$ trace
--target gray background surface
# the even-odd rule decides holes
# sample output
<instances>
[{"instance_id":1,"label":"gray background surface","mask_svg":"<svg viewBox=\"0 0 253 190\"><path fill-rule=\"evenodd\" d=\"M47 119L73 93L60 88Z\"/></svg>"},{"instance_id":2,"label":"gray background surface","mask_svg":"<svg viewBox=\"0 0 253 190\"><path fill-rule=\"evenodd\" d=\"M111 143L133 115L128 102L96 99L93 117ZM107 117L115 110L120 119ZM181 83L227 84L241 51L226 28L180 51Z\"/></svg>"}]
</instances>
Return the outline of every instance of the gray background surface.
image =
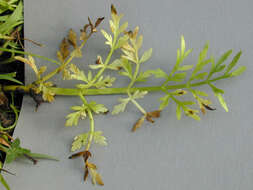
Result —
<instances>
[{"instance_id":1,"label":"gray background surface","mask_svg":"<svg viewBox=\"0 0 253 190\"><path fill-rule=\"evenodd\" d=\"M169 189L178 190L253 190L253 126L252 111L253 105L252 96L253 92L252 83L253 23L252 0L142 0L120 0L116 1L90 0L25 0L25 38L33 39L47 46L43 48L39 48L27 42L26 50L46 56L55 58L56 49L70 27L77 31L86 23L88 15L93 19L99 16L106 16L105 20L101 26L108 30L108 23L110 12L110 5L113 1L119 12L126 14L123 20L128 20L131 28L137 25L141 27L140 31L144 36L144 49L153 47L153 55L149 63L144 66L145 69L159 67L165 70L171 69L176 60L176 49L180 44L180 35L184 34L188 48L194 48L194 52L184 63L196 63L198 53L206 41L210 41L210 53L218 57L228 49L232 48L236 51L242 50L243 54L239 64L247 66L247 72L242 76L226 81L221 81L216 84L226 91L225 98L229 106L230 112L226 114L214 97L210 96L217 110L202 117L200 123L184 116L180 122L176 118L174 104L162 113L162 117L153 125L147 124L134 134L130 132L132 124L140 117L140 113L131 105L127 107L126 112L116 117L111 115L95 117L96 130L103 130L109 144L106 148L93 146L91 150L94 155L92 159L97 165L105 183L104 187L93 187L90 181L84 185L83 178L82 159L68 160L70 146L73 138L77 134L88 130L88 121L82 121L78 127L68 128L64 127L65 117L69 112L69 107L80 103L79 99L74 97L58 97L53 104L43 104L35 114L34 109L34 104L28 96L24 98L23 106L15 134L22 139L23 145L33 149L34 151L54 155L62 160L58 162L42 161L36 166L31 165L29 161L19 160L11 165L6 165L7 169L16 173L18 177L6 176L13 190L54 190L58 189L67 190L72 189L79 190L83 189L130 190L152 189L165 190ZM98 33L90 39L84 51L85 59L75 61L81 68L86 69L88 64L93 64L98 53L104 57L109 50L104 44L103 36ZM157 100L162 94L157 93L146 96L141 102L147 110L153 110L157 108L158 104ZM119 96L102 96L87 98L103 103L111 109ZM33 81L35 77L30 68L26 68L26 83ZM59 77L55 77L55 83L69 87L73 86L72 82L63 83ZM45 64L51 69L55 68L54 64L49 64L37 59L37 64ZM128 84L126 80L118 81L117 85L123 85ZM203 87L207 92L211 93L210 89Z\"/></svg>"}]
</instances>

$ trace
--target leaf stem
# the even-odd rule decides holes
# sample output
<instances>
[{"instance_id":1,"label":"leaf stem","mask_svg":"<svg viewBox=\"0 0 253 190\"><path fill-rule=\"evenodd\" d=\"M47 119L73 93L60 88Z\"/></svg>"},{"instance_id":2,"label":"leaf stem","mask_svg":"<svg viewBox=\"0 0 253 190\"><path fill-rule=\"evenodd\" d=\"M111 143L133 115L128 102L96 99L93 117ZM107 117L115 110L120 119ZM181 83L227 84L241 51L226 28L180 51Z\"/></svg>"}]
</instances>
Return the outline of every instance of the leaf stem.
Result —
<instances>
[{"instance_id":1,"label":"leaf stem","mask_svg":"<svg viewBox=\"0 0 253 190\"><path fill-rule=\"evenodd\" d=\"M94 126L94 121L91 109L87 109L88 116L90 121L90 126L89 137L86 147L86 149L84 150L88 151L91 145L93 139L95 127ZM79 95L84 104L86 104L87 106L88 102L87 101L83 95L83 94L79 92Z\"/></svg>"},{"instance_id":2,"label":"leaf stem","mask_svg":"<svg viewBox=\"0 0 253 190\"><path fill-rule=\"evenodd\" d=\"M86 147L86 149L84 150L88 151L91 145L93 139L95 127L94 126L94 121L92 113L90 109L87 110L90 121L90 128L89 137Z\"/></svg>"},{"instance_id":3,"label":"leaf stem","mask_svg":"<svg viewBox=\"0 0 253 190\"><path fill-rule=\"evenodd\" d=\"M108 55L104 63L104 67L101 68L91 82L91 84L94 84L97 80L103 73L105 71L106 67L109 63L111 59L111 57L115 49L115 45L117 40L117 35L115 35L114 38L112 45L112 46Z\"/></svg>"},{"instance_id":4,"label":"leaf stem","mask_svg":"<svg viewBox=\"0 0 253 190\"><path fill-rule=\"evenodd\" d=\"M136 80L138 73L139 73L140 65L138 62L136 65L136 68L132 79L129 85L128 84L128 89L130 89L134 84Z\"/></svg>"},{"instance_id":5,"label":"leaf stem","mask_svg":"<svg viewBox=\"0 0 253 190\"><path fill-rule=\"evenodd\" d=\"M140 106L140 105L136 100L132 99L131 98L131 102L145 115L148 113Z\"/></svg>"},{"instance_id":6,"label":"leaf stem","mask_svg":"<svg viewBox=\"0 0 253 190\"><path fill-rule=\"evenodd\" d=\"M115 88L94 89L82 89L82 90L74 88L68 88L50 87L49 89L54 93L57 95L75 96L80 94L81 91L83 95L103 95L124 94L128 94L128 89L131 93L136 91L136 90L152 92L167 90L171 90L187 88L187 83L183 83L185 84L172 85L168 85L164 87L160 86L155 86L139 87L135 87L127 88L129 87ZM22 90L27 93L29 92L30 86L30 85L26 86L20 85L10 85L8 86L3 86L3 91L9 91ZM230 77L228 76L221 76L210 80L206 80L201 82L191 83L190 86L193 87L204 85L209 83L210 82L216 82L214 81L225 79Z\"/></svg>"}]
</instances>

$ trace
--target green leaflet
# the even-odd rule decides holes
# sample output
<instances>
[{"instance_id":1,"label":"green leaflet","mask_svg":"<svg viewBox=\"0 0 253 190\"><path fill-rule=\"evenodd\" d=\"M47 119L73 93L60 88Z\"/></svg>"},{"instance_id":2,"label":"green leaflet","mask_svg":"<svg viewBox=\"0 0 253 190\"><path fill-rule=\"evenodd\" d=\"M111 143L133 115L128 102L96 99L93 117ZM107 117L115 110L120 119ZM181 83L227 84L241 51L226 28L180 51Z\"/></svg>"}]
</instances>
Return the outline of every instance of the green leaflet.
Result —
<instances>
[{"instance_id":1,"label":"green leaflet","mask_svg":"<svg viewBox=\"0 0 253 190\"><path fill-rule=\"evenodd\" d=\"M144 82L150 77L153 75L156 78L166 78L167 76L167 75L164 71L159 68L158 69L152 70L148 70L144 72L140 72L136 80L136 82Z\"/></svg>"},{"instance_id":2,"label":"green leaflet","mask_svg":"<svg viewBox=\"0 0 253 190\"><path fill-rule=\"evenodd\" d=\"M193 77L192 76L192 80L198 80L203 79L209 74L206 72L201 72L203 73L199 73Z\"/></svg>"},{"instance_id":3,"label":"green leaflet","mask_svg":"<svg viewBox=\"0 0 253 190\"><path fill-rule=\"evenodd\" d=\"M140 63L147 62L145 61L149 60L152 55L152 48L148 49L150 50L145 51L140 60Z\"/></svg>"},{"instance_id":4,"label":"green leaflet","mask_svg":"<svg viewBox=\"0 0 253 190\"><path fill-rule=\"evenodd\" d=\"M17 137L13 143L12 141L11 147L7 149L6 154L6 158L5 162L8 163L9 163L13 162L16 158L24 155L25 154L30 153L30 150L26 149L20 147L20 141Z\"/></svg>"},{"instance_id":5,"label":"green leaflet","mask_svg":"<svg viewBox=\"0 0 253 190\"><path fill-rule=\"evenodd\" d=\"M72 64L70 64L68 68L69 70L72 74L70 75L70 79L78 80L88 83L89 80L88 79L84 73L84 72L79 69L76 65Z\"/></svg>"},{"instance_id":6,"label":"green leaflet","mask_svg":"<svg viewBox=\"0 0 253 190\"><path fill-rule=\"evenodd\" d=\"M222 95L223 93L224 95L224 91L214 86L213 84L209 83L209 85L212 89L215 95L218 99L221 105L225 110L227 112L228 112L228 108L224 99Z\"/></svg>"},{"instance_id":7,"label":"green leaflet","mask_svg":"<svg viewBox=\"0 0 253 190\"><path fill-rule=\"evenodd\" d=\"M119 33L123 33L127 28L128 26L128 22L126 22L122 24L119 29Z\"/></svg>"},{"instance_id":8,"label":"green leaflet","mask_svg":"<svg viewBox=\"0 0 253 190\"><path fill-rule=\"evenodd\" d=\"M66 116L66 121L65 126L69 127L70 126L77 126L80 119L85 119L87 114L86 113L86 112L88 108L89 107L83 104L82 106L74 106L70 108L75 111L77 111L72 113L71 113Z\"/></svg>"},{"instance_id":9,"label":"green leaflet","mask_svg":"<svg viewBox=\"0 0 253 190\"><path fill-rule=\"evenodd\" d=\"M71 151L75 151L81 149L81 147L86 146L86 145L88 141L89 133L82 133L84 134L77 135L74 139L73 143L72 144Z\"/></svg>"},{"instance_id":10,"label":"green leaflet","mask_svg":"<svg viewBox=\"0 0 253 190\"><path fill-rule=\"evenodd\" d=\"M205 92L198 90L192 90L194 93L200 96L207 96L209 95Z\"/></svg>"},{"instance_id":11,"label":"green leaflet","mask_svg":"<svg viewBox=\"0 0 253 190\"><path fill-rule=\"evenodd\" d=\"M101 131L96 131L95 130L94 135L93 139L94 137L94 141L97 145L98 144L102 146L106 146L107 145L106 136L105 138L102 134L104 133Z\"/></svg>"},{"instance_id":12,"label":"green leaflet","mask_svg":"<svg viewBox=\"0 0 253 190\"><path fill-rule=\"evenodd\" d=\"M232 78L233 77L241 75L246 69L246 67L244 66L240 66L240 67L231 73Z\"/></svg>"},{"instance_id":13,"label":"green leaflet","mask_svg":"<svg viewBox=\"0 0 253 190\"><path fill-rule=\"evenodd\" d=\"M133 95L130 97L133 99L137 99L144 98L144 96L149 92L147 91L142 91L136 90L138 91L135 91Z\"/></svg>"},{"instance_id":14,"label":"green leaflet","mask_svg":"<svg viewBox=\"0 0 253 190\"><path fill-rule=\"evenodd\" d=\"M119 38L115 47L115 49L121 48L128 40L130 38L126 35L125 35L123 36L122 36Z\"/></svg>"},{"instance_id":15,"label":"green leaflet","mask_svg":"<svg viewBox=\"0 0 253 190\"><path fill-rule=\"evenodd\" d=\"M159 100L161 101L159 108L161 110L162 110L166 107L167 107L170 101L170 97L171 99L170 94L169 94L165 96L160 98Z\"/></svg>"},{"instance_id":16,"label":"green leaflet","mask_svg":"<svg viewBox=\"0 0 253 190\"><path fill-rule=\"evenodd\" d=\"M10 188L7 182L4 178L2 174L0 174L0 181L2 185L3 185L6 190L10 190Z\"/></svg>"},{"instance_id":17,"label":"green leaflet","mask_svg":"<svg viewBox=\"0 0 253 190\"><path fill-rule=\"evenodd\" d=\"M218 99L221 105L225 110L227 113L229 111L226 103L221 93L215 93L215 95Z\"/></svg>"},{"instance_id":18,"label":"green leaflet","mask_svg":"<svg viewBox=\"0 0 253 190\"><path fill-rule=\"evenodd\" d=\"M4 178L2 174L0 174L0 181L2 185L6 190L10 190L10 188L7 182ZM3 165L0 161L0 169L2 169Z\"/></svg>"},{"instance_id":19,"label":"green leaflet","mask_svg":"<svg viewBox=\"0 0 253 190\"><path fill-rule=\"evenodd\" d=\"M108 109L102 104L98 104L94 101L91 101L91 102L85 105L84 103L82 106L74 106L70 108L75 111L67 115L66 118L67 119L65 125L65 126L69 127L70 126L77 126L80 119L85 119L87 115L87 111L90 110L97 114L102 113L104 113L108 111Z\"/></svg>"},{"instance_id":20,"label":"green leaflet","mask_svg":"<svg viewBox=\"0 0 253 190\"><path fill-rule=\"evenodd\" d=\"M107 66L108 69L115 70L120 70L122 65L122 61L119 59L115 59L112 63Z\"/></svg>"},{"instance_id":21,"label":"green leaflet","mask_svg":"<svg viewBox=\"0 0 253 190\"><path fill-rule=\"evenodd\" d=\"M108 109L102 104L97 104L95 101L91 101L87 106L95 113L97 114L102 113L104 113L108 111Z\"/></svg>"},{"instance_id":22,"label":"green leaflet","mask_svg":"<svg viewBox=\"0 0 253 190\"><path fill-rule=\"evenodd\" d=\"M131 79L132 77L132 67L131 63L129 63L128 59L126 59L122 58L121 61L121 65L123 68L125 72L119 72L120 75L126 76Z\"/></svg>"},{"instance_id":23,"label":"green leaflet","mask_svg":"<svg viewBox=\"0 0 253 190\"><path fill-rule=\"evenodd\" d=\"M182 112L181 107L178 103L177 105L176 110L176 115L178 120L182 119L181 118L181 114Z\"/></svg>"},{"instance_id":24,"label":"green leaflet","mask_svg":"<svg viewBox=\"0 0 253 190\"><path fill-rule=\"evenodd\" d=\"M223 54L219 59L217 62L216 67L217 67L225 62L230 55L232 54L232 50L229 50Z\"/></svg>"},{"instance_id":25,"label":"green leaflet","mask_svg":"<svg viewBox=\"0 0 253 190\"><path fill-rule=\"evenodd\" d=\"M227 67L226 73L229 73L234 67L237 63L241 56L242 52L240 52L242 51L238 52L235 56L232 61Z\"/></svg>"},{"instance_id":26,"label":"green leaflet","mask_svg":"<svg viewBox=\"0 0 253 190\"><path fill-rule=\"evenodd\" d=\"M112 46L112 40L113 42L112 36L105 31L106 30L101 29L101 32L106 39L107 41L104 43L110 46L111 48Z\"/></svg>"},{"instance_id":27,"label":"green leaflet","mask_svg":"<svg viewBox=\"0 0 253 190\"><path fill-rule=\"evenodd\" d=\"M193 68L193 65L182 65L184 66L180 66L178 69L178 71L185 71L189 70Z\"/></svg>"},{"instance_id":28,"label":"green leaflet","mask_svg":"<svg viewBox=\"0 0 253 190\"><path fill-rule=\"evenodd\" d=\"M177 73L175 74L171 77L169 77L170 82L171 81L180 82L184 80L187 74L188 73L184 72L182 73Z\"/></svg>"},{"instance_id":29,"label":"green leaflet","mask_svg":"<svg viewBox=\"0 0 253 190\"><path fill-rule=\"evenodd\" d=\"M209 85L212 89L214 93L224 94L224 91L223 90L218 88L213 85L214 84L209 83Z\"/></svg>"},{"instance_id":30,"label":"green leaflet","mask_svg":"<svg viewBox=\"0 0 253 190\"><path fill-rule=\"evenodd\" d=\"M167 75L162 69L158 68L159 69L151 70L146 71L148 72L155 76L155 78L166 78L167 76Z\"/></svg>"},{"instance_id":31,"label":"green leaflet","mask_svg":"<svg viewBox=\"0 0 253 190\"><path fill-rule=\"evenodd\" d=\"M0 80L8 80L22 85L23 83L19 81L14 78L16 75L16 73L14 72L12 73L0 74Z\"/></svg>"},{"instance_id":32,"label":"green leaflet","mask_svg":"<svg viewBox=\"0 0 253 190\"><path fill-rule=\"evenodd\" d=\"M74 138L74 140L72 144L71 151L75 151L78 150L87 145L89 136L92 134L93 134L93 137L94 143L98 144L102 146L106 146L107 145L106 138L102 135L102 131L96 131L92 133L92 132L85 133L78 135Z\"/></svg>"}]
</instances>

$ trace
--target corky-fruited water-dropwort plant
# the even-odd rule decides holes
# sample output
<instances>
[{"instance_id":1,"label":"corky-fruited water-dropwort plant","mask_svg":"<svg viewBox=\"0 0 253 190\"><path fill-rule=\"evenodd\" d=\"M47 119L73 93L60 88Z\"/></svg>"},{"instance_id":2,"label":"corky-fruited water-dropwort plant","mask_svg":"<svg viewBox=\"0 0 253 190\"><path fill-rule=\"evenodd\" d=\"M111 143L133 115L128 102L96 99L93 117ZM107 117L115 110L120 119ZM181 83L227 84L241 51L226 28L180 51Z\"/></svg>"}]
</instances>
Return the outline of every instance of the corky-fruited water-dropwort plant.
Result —
<instances>
[{"instance_id":1,"label":"corky-fruited water-dropwort plant","mask_svg":"<svg viewBox=\"0 0 253 190\"><path fill-rule=\"evenodd\" d=\"M136 131L146 121L153 123L155 119L160 117L160 113L173 101L176 105L176 115L179 120L183 114L196 120L200 120L200 110L204 115L207 110L214 110L206 92L199 90L200 86L206 85L210 87L224 109L228 112L228 108L223 98L224 91L216 86L215 82L219 80L232 78L239 75L244 72L245 67L241 66L236 69L234 69L241 55L241 51L237 53L229 64L224 63L232 53L232 49L226 52L216 60L213 56L207 57L209 43L205 44L198 57L196 65L184 65L184 61L192 51L192 49L186 49L185 39L181 35L181 46L177 51L177 60L174 66L170 68L168 73L159 68L154 70L142 70L141 66L147 63L152 54L151 48L140 54L140 50L142 46L143 36L139 34L139 26L132 30L128 30L128 23L121 23L122 14L118 14L113 5L111 7L110 33L102 29L101 32L105 38L109 51L106 57L97 56L96 64L89 65L90 70L86 71L80 70L73 60L82 57L82 49L91 35L98 31L98 27L104 18L98 18L94 24L89 18L89 23L82 29L79 37L71 28L66 38L64 38L57 53L58 61L28 53L28 59L18 56L15 58L31 66L37 76L37 80L32 83L27 85L5 86L4 91L22 91L31 95L36 103L37 108L42 101L52 102L57 95L65 95L78 96L82 103L71 107L71 113L66 116L66 127L78 126L81 120L88 118L90 121L90 127L88 132L76 135L72 144L71 151L83 150L70 156L70 159L82 157L84 161L84 181L90 176L93 184L103 185L104 184L95 164L90 162L91 153L90 149L92 144L98 144L103 146L107 145L106 139L103 135L103 131L96 131L95 128L94 116L98 114L105 114L110 111L100 102L88 101L86 97L91 95L122 94L123 96L119 98L111 113L115 115L125 111L126 106L133 104L140 112L140 117L132 127L132 131ZM148 112L138 101L147 94L155 91L159 91L164 94L159 100L160 104L159 108ZM78 80L80 83L73 88L63 88L57 87L49 80L53 77L61 72L63 80ZM121 76L126 78L129 82L127 86L119 88L113 88L116 78L104 73L107 69L116 72ZM37 68L33 57L38 57L59 65L56 69L46 74L46 66ZM151 76L165 80L161 85L157 86L141 87L135 87L136 83L148 82ZM180 98L188 94L192 95L195 101L189 100L188 102ZM116 50L122 50L117 59L111 59ZM210 69L208 72L202 69L210 64Z\"/></svg>"}]
</instances>

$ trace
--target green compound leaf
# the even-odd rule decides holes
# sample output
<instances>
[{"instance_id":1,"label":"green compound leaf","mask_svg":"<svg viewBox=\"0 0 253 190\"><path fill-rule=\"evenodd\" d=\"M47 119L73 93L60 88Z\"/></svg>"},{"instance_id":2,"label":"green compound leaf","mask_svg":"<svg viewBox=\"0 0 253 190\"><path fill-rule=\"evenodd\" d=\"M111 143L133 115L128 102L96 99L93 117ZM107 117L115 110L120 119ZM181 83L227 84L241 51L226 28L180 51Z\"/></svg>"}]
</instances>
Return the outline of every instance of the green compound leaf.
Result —
<instances>
[{"instance_id":1,"label":"green compound leaf","mask_svg":"<svg viewBox=\"0 0 253 190\"><path fill-rule=\"evenodd\" d=\"M114 106L112 113L112 115L115 115L121 113L119 112L124 112L124 111L126 107L126 106L130 100L130 98L119 98L118 101L122 103L119 104Z\"/></svg>"}]
</instances>

